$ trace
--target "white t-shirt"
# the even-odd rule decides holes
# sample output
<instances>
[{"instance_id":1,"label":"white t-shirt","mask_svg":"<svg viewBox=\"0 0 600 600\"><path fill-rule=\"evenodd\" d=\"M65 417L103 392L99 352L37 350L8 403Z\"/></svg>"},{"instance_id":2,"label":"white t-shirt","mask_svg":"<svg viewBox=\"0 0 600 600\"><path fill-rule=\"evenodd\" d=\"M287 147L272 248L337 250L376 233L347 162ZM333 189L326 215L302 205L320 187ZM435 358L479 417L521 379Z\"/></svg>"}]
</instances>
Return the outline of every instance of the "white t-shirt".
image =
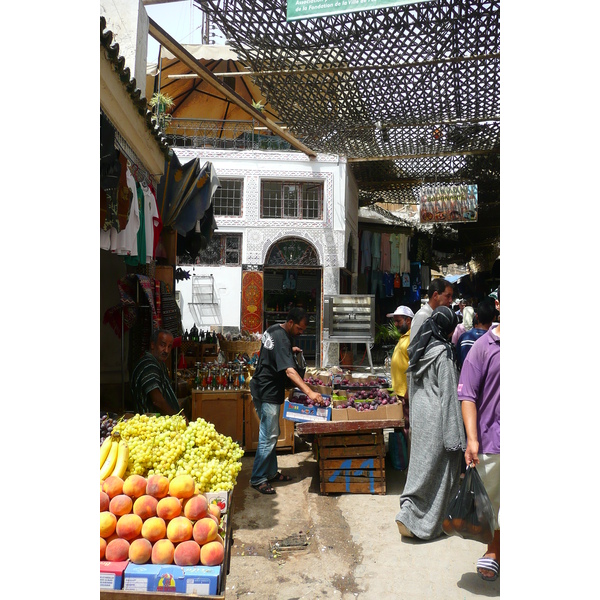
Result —
<instances>
[{"instance_id":1,"label":"white t-shirt","mask_svg":"<svg viewBox=\"0 0 600 600\"><path fill-rule=\"evenodd\" d=\"M144 200L145 204L144 209L144 219L146 246L146 262L149 263L154 258L153 253L154 231L157 224L159 215L156 200L154 195L150 189L146 184L142 184L142 190L144 194Z\"/></svg>"}]
</instances>

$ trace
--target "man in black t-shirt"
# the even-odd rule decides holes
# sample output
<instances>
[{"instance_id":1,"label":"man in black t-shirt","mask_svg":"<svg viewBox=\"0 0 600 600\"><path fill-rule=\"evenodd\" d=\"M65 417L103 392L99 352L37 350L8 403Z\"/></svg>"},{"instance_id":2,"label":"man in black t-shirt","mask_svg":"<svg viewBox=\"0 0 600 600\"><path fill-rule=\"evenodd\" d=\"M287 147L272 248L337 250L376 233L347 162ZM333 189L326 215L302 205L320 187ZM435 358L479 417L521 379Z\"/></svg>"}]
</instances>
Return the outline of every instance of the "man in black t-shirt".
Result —
<instances>
[{"instance_id":1,"label":"man in black t-shirt","mask_svg":"<svg viewBox=\"0 0 600 600\"><path fill-rule=\"evenodd\" d=\"M285 387L296 386L314 401L322 401L321 394L310 389L296 369L294 355L302 350L297 346L295 338L303 333L308 323L308 317L303 308L295 307L290 310L285 323L271 326L263 333L258 363L250 384L250 389L254 405L260 420L259 437L250 482L253 488L264 494L275 494L271 483L291 480L291 477L284 475L278 471L276 447L280 432L279 422L281 407L285 400Z\"/></svg>"}]
</instances>

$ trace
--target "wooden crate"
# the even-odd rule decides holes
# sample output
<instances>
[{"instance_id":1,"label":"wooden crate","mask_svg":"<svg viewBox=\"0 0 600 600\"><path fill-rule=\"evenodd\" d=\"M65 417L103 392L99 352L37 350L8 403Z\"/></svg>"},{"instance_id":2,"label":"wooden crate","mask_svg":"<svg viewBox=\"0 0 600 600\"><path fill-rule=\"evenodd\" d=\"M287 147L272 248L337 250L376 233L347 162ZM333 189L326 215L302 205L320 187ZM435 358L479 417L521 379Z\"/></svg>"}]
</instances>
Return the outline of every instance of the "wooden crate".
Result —
<instances>
[{"instance_id":1,"label":"wooden crate","mask_svg":"<svg viewBox=\"0 0 600 600\"><path fill-rule=\"evenodd\" d=\"M382 430L361 431L332 434L318 434L316 438L320 478L320 490L322 494L337 493L361 493L386 494L385 465L385 444Z\"/></svg>"}]
</instances>

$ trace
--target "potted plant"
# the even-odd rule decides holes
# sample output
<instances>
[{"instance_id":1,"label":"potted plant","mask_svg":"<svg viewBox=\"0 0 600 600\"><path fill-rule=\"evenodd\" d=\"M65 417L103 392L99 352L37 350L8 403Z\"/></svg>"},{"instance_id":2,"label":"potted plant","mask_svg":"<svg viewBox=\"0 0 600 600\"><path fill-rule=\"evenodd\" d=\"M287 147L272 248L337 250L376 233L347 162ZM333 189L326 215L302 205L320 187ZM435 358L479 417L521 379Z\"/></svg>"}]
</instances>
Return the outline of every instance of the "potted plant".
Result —
<instances>
[{"instance_id":1,"label":"potted plant","mask_svg":"<svg viewBox=\"0 0 600 600\"><path fill-rule=\"evenodd\" d=\"M172 117L168 112L174 108L175 103L171 97L166 94L158 93L154 93L148 104L154 110L155 114L152 118L152 122L158 125L160 130L164 131L168 125Z\"/></svg>"}]
</instances>

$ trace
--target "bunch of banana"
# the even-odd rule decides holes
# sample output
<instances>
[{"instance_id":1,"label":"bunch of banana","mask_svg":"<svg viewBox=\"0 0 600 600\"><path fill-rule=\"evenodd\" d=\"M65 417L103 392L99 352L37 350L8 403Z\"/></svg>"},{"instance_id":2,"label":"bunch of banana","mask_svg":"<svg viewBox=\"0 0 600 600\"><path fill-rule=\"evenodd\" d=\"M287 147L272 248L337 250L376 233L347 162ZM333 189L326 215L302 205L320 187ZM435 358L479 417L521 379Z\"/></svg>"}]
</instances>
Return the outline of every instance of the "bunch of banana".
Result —
<instances>
[{"instance_id":1,"label":"bunch of banana","mask_svg":"<svg viewBox=\"0 0 600 600\"><path fill-rule=\"evenodd\" d=\"M112 475L123 478L128 466L129 454L129 448L125 440L120 438L119 432L114 432L106 438L100 448L100 482Z\"/></svg>"}]
</instances>

